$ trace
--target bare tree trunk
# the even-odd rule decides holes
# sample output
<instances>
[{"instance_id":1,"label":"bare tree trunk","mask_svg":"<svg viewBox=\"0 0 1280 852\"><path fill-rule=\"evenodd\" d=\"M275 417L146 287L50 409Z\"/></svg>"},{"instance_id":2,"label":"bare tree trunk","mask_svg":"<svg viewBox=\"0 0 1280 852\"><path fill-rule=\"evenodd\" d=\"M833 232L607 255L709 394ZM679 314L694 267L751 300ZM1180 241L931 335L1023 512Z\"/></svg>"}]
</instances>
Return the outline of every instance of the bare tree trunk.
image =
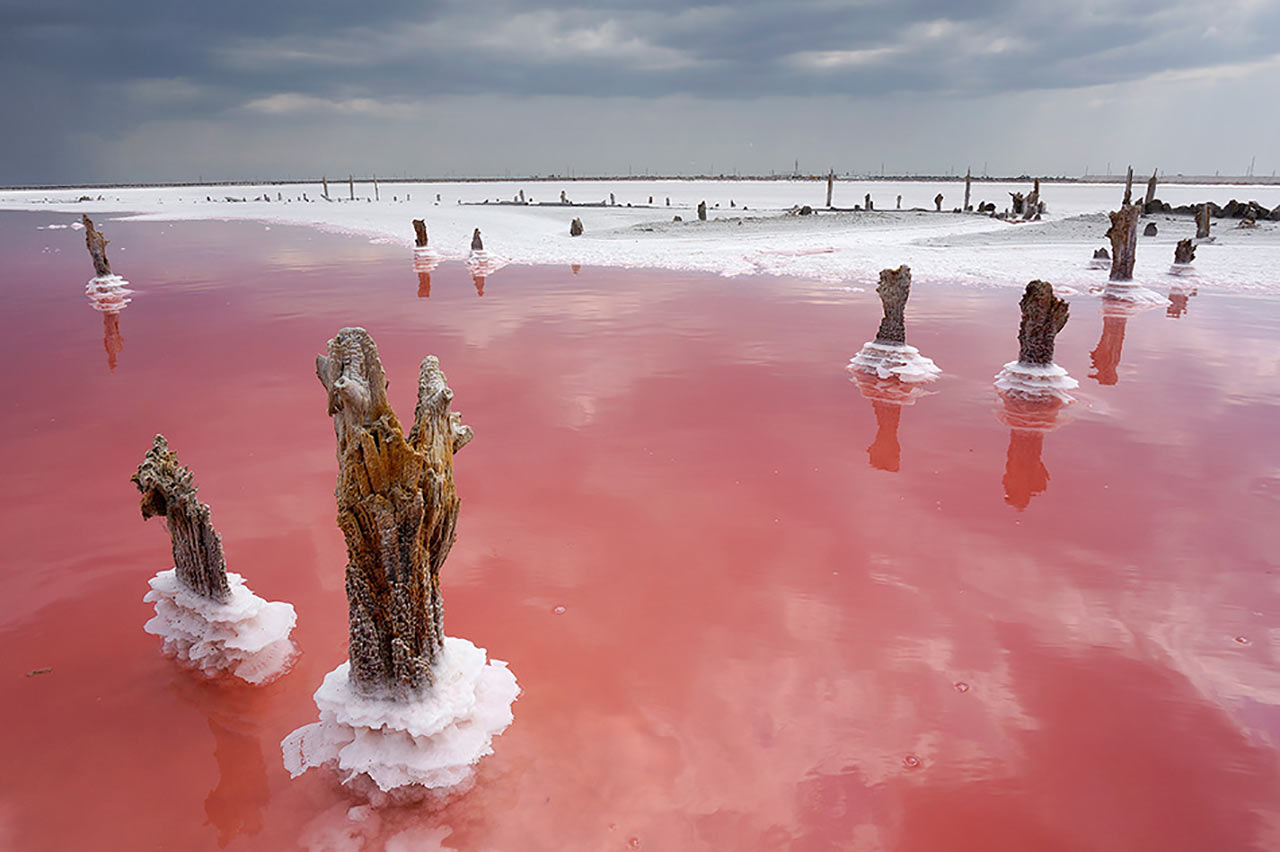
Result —
<instances>
[{"instance_id":1,"label":"bare tree trunk","mask_svg":"<svg viewBox=\"0 0 1280 852\"><path fill-rule=\"evenodd\" d=\"M967 213L970 209L971 183L971 171L968 167L966 171L963 210Z\"/></svg>"},{"instance_id":2,"label":"bare tree trunk","mask_svg":"<svg viewBox=\"0 0 1280 852\"><path fill-rule=\"evenodd\" d=\"M1141 209L1135 205L1125 205L1118 211L1113 211L1109 214L1111 225L1106 234L1110 240L1112 248L1112 265L1110 275L1112 281L1132 281L1137 241L1137 225Z\"/></svg>"},{"instance_id":3,"label":"bare tree trunk","mask_svg":"<svg viewBox=\"0 0 1280 852\"><path fill-rule=\"evenodd\" d=\"M827 178L826 206L829 208L833 205L834 173L831 169Z\"/></svg>"},{"instance_id":4,"label":"bare tree trunk","mask_svg":"<svg viewBox=\"0 0 1280 852\"><path fill-rule=\"evenodd\" d=\"M96 277L104 277L112 275L110 264L106 254L106 246L109 242L95 227L91 219L86 215L82 213L82 223L84 227L86 246L91 256Z\"/></svg>"},{"instance_id":5,"label":"bare tree trunk","mask_svg":"<svg viewBox=\"0 0 1280 852\"><path fill-rule=\"evenodd\" d=\"M350 200L354 201L355 198L354 193L354 185L353 176L349 175L349 190Z\"/></svg>"},{"instance_id":6,"label":"bare tree trunk","mask_svg":"<svg viewBox=\"0 0 1280 852\"><path fill-rule=\"evenodd\" d=\"M941 205L944 197L942 193L936 195L934 200L936 209L937 212L941 212Z\"/></svg>"},{"instance_id":7,"label":"bare tree trunk","mask_svg":"<svg viewBox=\"0 0 1280 852\"><path fill-rule=\"evenodd\" d=\"M412 223L415 233L415 246L421 248L428 247L428 234L424 219L420 219L413 219Z\"/></svg>"},{"instance_id":8,"label":"bare tree trunk","mask_svg":"<svg viewBox=\"0 0 1280 852\"><path fill-rule=\"evenodd\" d=\"M230 594L220 536L211 524L209 506L199 502L191 471L180 465L176 456L169 448L164 436L158 434L131 480L141 493L140 508L144 519L164 515L170 536L177 577L188 588L202 597L221 602L227 600Z\"/></svg>"},{"instance_id":9,"label":"bare tree trunk","mask_svg":"<svg viewBox=\"0 0 1280 852\"><path fill-rule=\"evenodd\" d=\"M1196 226L1197 226L1196 239L1203 239L1210 236L1211 213L1208 203L1201 205L1195 216Z\"/></svg>"},{"instance_id":10,"label":"bare tree trunk","mask_svg":"<svg viewBox=\"0 0 1280 852\"><path fill-rule=\"evenodd\" d=\"M323 192L323 196L327 201L329 198L329 190L327 182L327 176L322 176Z\"/></svg>"},{"instance_id":11,"label":"bare tree trunk","mask_svg":"<svg viewBox=\"0 0 1280 852\"><path fill-rule=\"evenodd\" d=\"M1147 184L1147 188L1144 200L1144 213L1150 212L1151 206L1155 198L1157 183L1157 171L1153 171L1153 173Z\"/></svg>"},{"instance_id":12,"label":"bare tree trunk","mask_svg":"<svg viewBox=\"0 0 1280 852\"><path fill-rule=\"evenodd\" d=\"M1034 182L1033 191L1023 200L1023 220L1030 220L1034 218L1039 214L1040 192L1040 182L1037 177Z\"/></svg>"},{"instance_id":13,"label":"bare tree trunk","mask_svg":"<svg viewBox=\"0 0 1280 852\"><path fill-rule=\"evenodd\" d=\"M437 661L444 641L439 572L454 542L460 503L453 481L453 455L471 440L472 432L449 407L453 394L435 356L428 356L421 365L413 426L407 438L385 395L387 382L373 339L363 328L344 328L328 343L328 354L316 357L317 375L328 393L328 410L334 421L339 464L337 489L338 521L347 542L346 588L349 605L350 680L357 691L368 696L403 698L418 694L433 683L432 665Z\"/></svg>"},{"instance_id":14,"label":"bare tree trunk","mask_svg":"<svg viewBox=\"0 0 1280 852\"><path fill-rule=\"evenodd\" d=\"M878 285L876 291L880 296L884 314L878 330L875 342L883 344L905 344L905 325L904 316L905 306L909 297L911 282L911 269L905 264L896 269L885 269L880 272Z\"/></svg>"},{"instance_id":15,"label":"bare tree trunk","mask_svg":"<svg viewBox=\"0 0 1280 852\"><path fill-rule=\"evenodd\" d=\"M1194 261L1195 253L1195 247L1192 238L1187 238L1179 241L1175 247L1174 262L1178 264L1189 264Z\"/></svg>"},{"instance_id":16,"label":"bare tree trunk","mask_svg":"<svg viewBox=\"0 0 1280 852\"><path fill-rule=\"evenodd\" d=\"M700 221L706 221L707 217L707 210L705 201L701 201L697 207L697 216Z\"/></svg>"},{"instance_id":17,"label":"bare tree trunk","mask_svg":"<svg viewBox=\"0 0 1280 852\"><path fill-rule=\"evenodd\" d=\"M476 228L473 232L471 247L471 251L481 251L485 249L482 241L480 229Z\"/></svg>"},{"instance_id":18,"label":"bare tree trunk","mask_svg":"<svg viewBox=\"0 0 1280 852\"><path fill-rule=\"evenodd\" d=\"M1028 284L1020 302L1021 320L1019 335L1019 362L1024 364L1045 365L1052 363L1056 336L1066 324L1069 314L1069 304L1054 294L1052 285L1039 279Z\"/></svg>"},{"instance_id":19,"label":"bare tree trunk","mask_svg":"<svg viewBox=\"0 0 1280 852\"><path fill-rule=\"evenodd\" d=\"M375 193L375 201L380 200L380 195L378 182L375 173L372 177L373 182L373 186Z\"/></svg>"},{"instance_id":20,"label":"bare tree trunk","mask_svg":"<svg viewBox=\"0 0 1280 852\"><path fill-rule=\"evenodd\" d=\"M1128 168L1124 196L1122 206L1128 207L1131 204L1132 196L1133 169L1131 165Z\"/></svg>"}]
</instances>

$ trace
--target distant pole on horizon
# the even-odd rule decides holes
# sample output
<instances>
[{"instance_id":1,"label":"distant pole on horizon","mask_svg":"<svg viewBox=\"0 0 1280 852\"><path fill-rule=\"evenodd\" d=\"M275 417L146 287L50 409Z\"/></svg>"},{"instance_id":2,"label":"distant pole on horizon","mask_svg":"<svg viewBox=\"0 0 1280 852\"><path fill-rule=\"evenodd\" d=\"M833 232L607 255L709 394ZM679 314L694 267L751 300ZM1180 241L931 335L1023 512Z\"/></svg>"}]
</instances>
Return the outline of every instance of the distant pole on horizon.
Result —
<instances>
[{"instance_id":1,"label":"distant pole on horizon","mask_svg":"<svg viewBox=\"0 0 1280 852\"><path fill-rule=\"evenodd\" d=\"M375 201L380 200L380 197L378 183L376 176L376 174L373 174L373 183L375 194Z\"/></svg>"},{"instance_id":2,"label":"distant pole on horizon","mask_svg":"<svg viewBox=\"0 0 1280 852\"><path fill-rule=\"evenodd\" d=\"M349 188L350 200L354 201L355 198L354 193L354 187L353 176L349 174Z\"/></svg>"}]
</instances>

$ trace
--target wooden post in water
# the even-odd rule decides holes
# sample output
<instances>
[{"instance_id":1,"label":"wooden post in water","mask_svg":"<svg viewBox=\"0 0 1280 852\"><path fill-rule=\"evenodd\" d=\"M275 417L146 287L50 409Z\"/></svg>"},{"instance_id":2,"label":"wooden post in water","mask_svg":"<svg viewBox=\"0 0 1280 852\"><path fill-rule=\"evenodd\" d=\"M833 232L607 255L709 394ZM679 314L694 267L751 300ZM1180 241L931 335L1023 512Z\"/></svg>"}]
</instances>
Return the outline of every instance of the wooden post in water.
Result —
<instances>
[{"instance_id":1,"label":"wooden post in water","mask_svg":"<svg viewBox=\"0 0 1280 852\"><path fill-rule=\"evenodd\" d=\"M316 374L328 393L328 412L334 421L339 469L337 489L338 523L346 539L348 560L344 579L349 607L349 682L359 694L379 698L406 699L420 694L433 683L433 666L443 649L443 611L439 574L453 544L460 505L453 478L453 457L474 435L449 408L453 394L435 356L427 356L421 364L413 426L406 437L386 395L387 380L373 338L363 328L343 328L328 344L328 354L316 356Z\"/></svg>"},{"instance_id":2,"label":"wooden post in water","mask_svg":"<svg viewBox=\"0 0 1280 852\"><path fill-rule=\"evenodd\" d=\"M1035 280L1028 284L1020 302L1021 318L1019 333L1019 363L1033 365L1047 365L1053 362L1056 336L1066 324L1069 314L1069 303L1055 295L1051 283Z\"/></svg>"},{"instance_id":3,"label":"wooden post in water","mask_svg":"<svg viewBox=\"0 0 1280 852\"><path fill-rule=\"evenodd\" d=\"M86 215L82 213L82 223L84 227L86 246L91 256L96 277L106 277L112 275L110 264L106 254L106 246L109 242L95 227L91 219Z\"/></svg>"},{"instance_id":4,"label":"wooden post in water","mask_svg":"<svg viewBox=\"0 0 1280 852\"><path fill-rule=\"evenodd\" d=\"M419 248L424 248L428 246L428 233L425 225L425 221L421 219L413 219L412 223L415 233L415 246Z\"/></svg>"},{"instance_id":5,"label":"wooden post in water","mask_svg":"<svg viewBox=\"0 0 1280 852\"><path fill-rule=\"evenodd\" d=\"M479 228L474 228L471 244L471 251L483 251L484 247Z\"/></svg>"},{"instance_id":6,"label":"wooden post in water","mask_svg":"<svg viewBox=\"0 0 1280 852\"><path fill-rule=\"evenodd\" d=\"M971 183L971 171L968 167L966 171L963 210L967 213L970 209Z\"/></svg>"},{"instance_id":7,"label":"wooden post in water","mask_svg":"<svg viewBox=\"0 0 1280 852\"><path fill-rule=\"evenodd\" d=\"M905 264L896 269L885 269L880 272L878 285L876 290L882 302L883 316L875 339L876 343L896 345L905 344L905 324L904 317L905 305L910 295L911 277L910 268Z\"/></svg>"},{"instance_id":8,"label":"wooden post in water","mask_svg":"<svg viewBox=\"0 0 1280 852\"><path fill-rule=\"evenodd\" d=\"M1112 265L1109 278L1113 281L1132 281L1137 241L1137 225L1141 209L1135 205L1125 205L1118 211L1112 211L1109 215L1111 225L1106 234L1110 240L1112 248Z\"/></svg>"},{"instance_id":9,"label":"wooden post in water","mask_svg":"<svg viewBox=\"0 0 1280 852\"><path fill-rule=\"evenodd\" d=\"M1132 165L1128 166L1124 197L1121 205L1126 207L1131 204L1132 196L1133 169Z\"/></svg>"}]
</instances>

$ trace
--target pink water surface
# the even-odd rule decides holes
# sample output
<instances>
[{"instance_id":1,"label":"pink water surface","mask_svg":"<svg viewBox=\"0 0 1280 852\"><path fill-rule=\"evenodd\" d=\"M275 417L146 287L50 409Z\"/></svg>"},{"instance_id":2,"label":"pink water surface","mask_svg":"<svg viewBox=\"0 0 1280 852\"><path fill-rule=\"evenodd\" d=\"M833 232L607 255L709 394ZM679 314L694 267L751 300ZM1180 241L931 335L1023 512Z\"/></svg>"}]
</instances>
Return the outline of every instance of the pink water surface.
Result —
<instances>
[{"instance_id":1,"label":"pink water surface","mask_svg":"<svg viewBox=\"0 0 1280 852\"><path fill-rule=\"evenodd\" d=\"M1058 361L1082 382L1076 404L1054 412L1006 410L990 387L993 374L1016 355L1018 281L982 290L917 286L908 309L908 338L946 374L902 405L901 388L851 380L843 365L875 332L881 311L875 294L791 279L713 278L643 271L508 267L476 283L457 262L416 272L406 249L352 237L250 223L134 223L103 220L115 269L138 291L120 314L94 312L82 291L90 269L80 232L36 228L68 217L0 213L3 497L0 507L0 848L17 850L294 849L623 850L1235 850L1280 848L1280 297L1219 295L1208 281L1181 307L1116 319L1081 292L1058 344ZM310 694L345 655L344 543L334 521L335 441L312 359L343 325L365 325L376 337L401 417L411 416L418 361L438 354L475 439L456 459L463 517L444 576L446 628L509 662L525 691L473 790L442 808L395 808L350 821L351 799L317 771L291 781L280 763L279 739L317 716ZM194 470L230 563L261 596L295 604L300 661L287 677L261 690L202 679L176 667L144 631L146 579L171 563L163 525L142 520L129 476L158 431Z\"/></svg>"}]
</instances>

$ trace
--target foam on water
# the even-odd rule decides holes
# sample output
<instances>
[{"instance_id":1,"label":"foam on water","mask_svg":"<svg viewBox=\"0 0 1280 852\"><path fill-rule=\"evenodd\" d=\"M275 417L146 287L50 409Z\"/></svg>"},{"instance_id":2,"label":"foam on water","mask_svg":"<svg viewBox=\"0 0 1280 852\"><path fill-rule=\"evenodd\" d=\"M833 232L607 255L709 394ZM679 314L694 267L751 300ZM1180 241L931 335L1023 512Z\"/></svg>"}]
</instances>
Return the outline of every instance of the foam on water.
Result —
<instances>
[{"instance_id":1,"label":"foam on water","mask_svg":"<svg viewBox=\"0 0 1280 852\"><path fill-rule=\"evenodd\" d=\"M193 592L177 578L176 568L158 573L149 582L152 589L142 599L155 605L156 615L144 625L144 631L162 637L165 652L209 675L229 673L251 684L261 685L280 677L291 666L295 649L288 636L297 622L293 605L283 602L269 602L253 593L237 573L227 572L230 595L226 602L213 601Z\"/></svg>"}]
</instances>

